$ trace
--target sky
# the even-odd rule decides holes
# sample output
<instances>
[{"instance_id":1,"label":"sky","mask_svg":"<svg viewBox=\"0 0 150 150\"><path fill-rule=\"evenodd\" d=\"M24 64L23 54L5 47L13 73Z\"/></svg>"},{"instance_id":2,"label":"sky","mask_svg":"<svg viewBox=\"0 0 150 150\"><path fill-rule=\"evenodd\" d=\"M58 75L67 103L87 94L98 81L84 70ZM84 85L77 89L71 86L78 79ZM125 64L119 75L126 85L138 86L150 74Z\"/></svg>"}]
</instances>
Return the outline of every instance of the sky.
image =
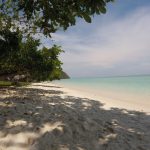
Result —
<instances>
[{"instance_id":1,"label":"sky","mask_svg":"<svg viewBox=\"0 0 150 150\"><path fill-rule=\"evenodd\" d=\"M108 76L133 75L150 74L150 0L117 0L113 3L110 3L107 7L107 14L103 15L94 16L91 24L84 22L84 20L78 19L75 26L69 27L67 31L59 31L52 35L53 40L53 44L57 44L62 46L62 48L66 51L59 57L63 63L63 70L71 77L91 77ZM51 45L47 39L43 42L47 46Z\"/></svg>"}]
</instances>

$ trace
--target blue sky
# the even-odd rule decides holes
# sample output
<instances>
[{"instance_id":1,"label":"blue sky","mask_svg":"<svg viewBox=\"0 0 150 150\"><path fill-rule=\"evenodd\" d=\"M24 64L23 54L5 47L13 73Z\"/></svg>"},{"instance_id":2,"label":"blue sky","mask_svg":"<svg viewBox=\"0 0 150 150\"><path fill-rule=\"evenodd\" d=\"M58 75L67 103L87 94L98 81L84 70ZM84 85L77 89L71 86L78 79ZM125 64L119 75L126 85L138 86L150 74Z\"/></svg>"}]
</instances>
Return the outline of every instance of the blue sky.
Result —
<instances>
[{"instance_id":1,"label":"blue sky","mask_svg":"<svg viewBox=\"0 0 150 150\"><path fill-rule=\"evenodd\" d=\"M108 5L107 10L107 14L98 16L94 16L93 20L91 24L86 23L82 20L78 19L76 26L71 27L66 31L59 31L52 35L55 44L61 45L65 52L60 58L64 64L63 65L63 69L72 77L87 77L102 76L129 75L146 74L150 74L150 10L150 0L116 0L116 2ZM45 40L45 45L49 46L52 44Z\"/></svg>"}]
</instances>

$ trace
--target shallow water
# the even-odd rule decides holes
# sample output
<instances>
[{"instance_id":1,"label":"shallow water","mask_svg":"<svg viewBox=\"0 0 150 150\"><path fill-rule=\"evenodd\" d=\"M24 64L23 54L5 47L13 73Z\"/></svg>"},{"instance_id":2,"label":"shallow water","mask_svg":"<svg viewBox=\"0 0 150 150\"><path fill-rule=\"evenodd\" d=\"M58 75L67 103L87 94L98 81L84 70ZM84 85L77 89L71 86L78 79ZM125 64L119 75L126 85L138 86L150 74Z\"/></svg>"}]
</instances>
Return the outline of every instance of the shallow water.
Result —
<instances>
[{"instance_id":1,"label":"shallow water","mask_svg":"<svg viewBox=\"0 0 150 150\"><path fill-rule=\"evenodd\" d=\"M66 79L58 81L54 81L54 83L56 83L60 85L64 85L66 87L70 88L70 87L77 90L80 90L88 92L94 95L104 97L123 100L146 101L149 103L150 101L150 76L129 76L125 77L106 77L88 78L78 78Z\"/></svg>"}]
</instances>

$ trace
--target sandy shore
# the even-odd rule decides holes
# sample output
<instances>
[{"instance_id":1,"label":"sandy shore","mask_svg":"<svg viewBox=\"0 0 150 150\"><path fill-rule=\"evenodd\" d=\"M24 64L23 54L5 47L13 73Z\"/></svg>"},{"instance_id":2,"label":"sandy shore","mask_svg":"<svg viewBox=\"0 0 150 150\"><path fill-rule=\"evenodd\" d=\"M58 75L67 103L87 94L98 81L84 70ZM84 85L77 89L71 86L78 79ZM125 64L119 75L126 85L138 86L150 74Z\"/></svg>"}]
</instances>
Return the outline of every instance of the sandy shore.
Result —
<instances>
[{"instance_id":1,"label":"sandy shore","mask_svg":"<svg viewBox=\"0 0 150 150\"><path fill-rule=\"evenodd\" d=\"M71 87L70 85L65 85L57 83L54 82L54 83L56 86L60 86L65 92L66 93L70 95L75 96L83 98L95 99L95 100L99 101L104 104L103 107L103 108L107 109L111 109L112 107L116 107L118 108L132 110L137 111L144 112L150 115L150 99L146 97L143 96L142 98L131 94L127 94L127 96L124 92L124 94L117 92L119 93L112 91L98 91L93 89L91 90L85 87L79 87L75 86Z\"/></svg>"},{"instance_id":2,"label":"sandy shore","mask_svg":"<svg viewBox=\"0 0 150 150\"><path fill-rule=\"evenodd\" d=\"M48 83L36 83L27 87L15 88L0 88L0 150L150 150L150 117L147 113L125 109L110 107L111 106L117 106L112 104L106 105L110 109L105 109L104 101L93 99L79 91L75 91L64 88Z\"/></svg>"}]
</instances>

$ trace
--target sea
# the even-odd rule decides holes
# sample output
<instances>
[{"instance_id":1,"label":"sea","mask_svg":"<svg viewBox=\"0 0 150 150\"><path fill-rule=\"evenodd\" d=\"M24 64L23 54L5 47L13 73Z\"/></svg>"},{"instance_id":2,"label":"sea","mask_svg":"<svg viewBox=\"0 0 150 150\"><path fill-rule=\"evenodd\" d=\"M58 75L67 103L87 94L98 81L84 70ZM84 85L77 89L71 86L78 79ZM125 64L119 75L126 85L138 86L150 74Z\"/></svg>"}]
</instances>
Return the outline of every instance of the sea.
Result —
<instances>
[{"instance_id":1,"label":"sea","mask_svg":"<svg viewBox=\"0 0 150 150\"><path fill-rule=\"evenodd\" d=\"M110 77L97 77L91 78L93 77L87 78L78 78L64 79L56 81L53 82L57 84L58 85L63 86L76 90L86 92L89 94L101 97L109 98L114 99L130 101L143 101L149 103L150 103L150 75L142 75L140 76L130 76Z\"/></svg>"}]
</instances>

